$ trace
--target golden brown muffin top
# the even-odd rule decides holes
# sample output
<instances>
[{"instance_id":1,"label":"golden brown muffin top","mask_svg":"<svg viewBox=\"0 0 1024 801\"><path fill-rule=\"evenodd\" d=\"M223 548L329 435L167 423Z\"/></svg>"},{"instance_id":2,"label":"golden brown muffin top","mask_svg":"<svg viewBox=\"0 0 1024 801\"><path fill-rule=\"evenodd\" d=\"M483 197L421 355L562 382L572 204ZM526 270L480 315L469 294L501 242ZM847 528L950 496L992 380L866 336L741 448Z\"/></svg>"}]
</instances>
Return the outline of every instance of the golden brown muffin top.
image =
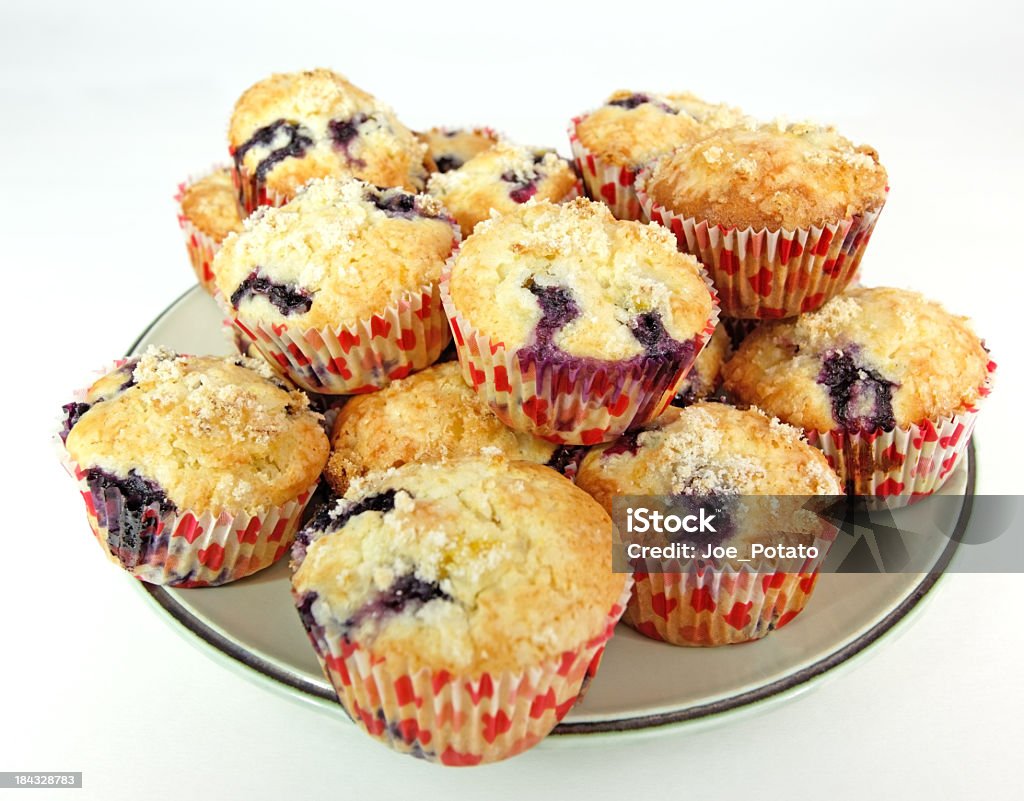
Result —
<instances>
[{"instance_id":1,"label":"golden brown muffin top","mask_svg":"<svg viewBox=\"0 0 1024 801\"><path fill-rule=\"evenodd\" d=\"M609 163L636 169L652 159L679 146L696 140L716 129L735 125L746 119L740 109L720 104L709 103L690 93L660 94L620 90L613 93L602 107L585 116L576 127L576 132L583 145Z\"/></svg>"},{"instance_id":2,"label":"golden brown muffin top","mask_svg":"<svg viewBox=\"0 0 1024 801\"><path fill-rule=\"evenodd\" d=\"M432 463L473 456L495 455L547 464L556 449L555 445L532 435L510 430L463 380L458 362L448 362L433 366L391 384L380 391L352 398L340 411L332 435L332 453L324 474L336 492L344 493L352 480L372 472L411 463Z\"/></svg>"},{"instance_id":3,"label":"golden brown muffin top","mask_svg":"<svg viewBox=\"0 0 1024 801\"><path fill-rule=\"evenodd\" d=\"M807 123L786 124L778 122L756 126L741 126L715 131L704 138L676 150L654 163L644 188L655 202L679 215L727 227L790 230L830 224L880 207L886 199L887 175L874 150L866 146L855 146L833 128Z\"/></svg>"},{"instance_id":4,"label":"golden brown muffin top","mask_svg":"<svg viewBox=\"0 0 1024 801\"><path fill-rule=\"evenodd\" d=\"M989 356L966 318L952 315L938 304L915 292L900 289L856 287L830 300L821 309L795 318L762 325L748 336L724 369L724 388L742 402L754 404L796 426L823 431L839 428L855 431L889 430L959 412L979 401L979 388L987 381Z\"/></svg>"},{"instance_id":5,"label":"golden brown muffin top","mask_svg":"<svg viewBox=\"0 0 1024 801\"><path fill-rule=\"evenodd\" d=\"M411 464L354 482L332 515L321 514L300 534L292 585L298 599L316 593L310 610L320 625L369 649L373 654L414 670L421 667L466 675L527 668L578 647L604 630L608 615L625 588L626 576L611 571L611 522L595 500L550 468L532 463L489 459L467 459L441 464Z\"/></svg>"},{"instance_id":6,"label":"golden brown muffin top","mask_svg":"<svg viewBox=\"0 0 1024 801\"><path fill-rule=\"evenodd\" d=\"M221 293L244 317L269 324L287 323L299 328L335 328L377 315L403 295L436 282L459 234L438 201L426 195L413 195L398 189L381 190L357 179L316 179L283 207L258 209L246 220L244 231L226 238L211 267Z\"/></svg>"},{"instance_id":7,"label":"golden brown muffin top","mask_svg":"<svg viewBox=\"0 0 1024 801\"><path fill-rule=\"evenodd\" d=\"M182 213L198 230L218 243L231 233L242 230L242 218L230 169L223 168L206 175L185 188L180 202Z\"/></svg>"},{"instance_id":8,"label":"golden brown muffin top","mask_svg":"<svg viewBox=\"0 0 1024 801\"><path fill-rule=\"evenodd\" d=\"M532 198L559 202L575 189L577 178L571 164L551 150L524 147L503 140L475 156L460 167L431 177L427 192L438 198L459 223L463 237L469 237L477 224L495 214L508 213Z\"/></svg>"},{"instance_id":9,"label":"golden brown muffin top","mask_svg":"<svg viewBox=\"0 0 1024 801\"><path fill-rule=\"evenodd\" d=\"M449 288L454 307L479 331L510 350L537 344L541 333L550 338L550 345L569 355L610 360L627 359L645 354L657 343L645 335L655 328L675 342L688 342L704 329L715 307L696 260L679 252L672 233L660 226L618 221L604 205L579 198L563 205L531 201L500 217L481 223L463 244L453 263ZM640 320L652 325L641 327Z\"/></svg>"},{"instance_id":10,"label":"golden brown muffin top","mask_svg":"<svg viewBox=\"0 0 1024 801\"><path fill-rule=\"evenodd\" d=\"M423 189L427 176L425 144L397 119L392 109L330 69L318 69L302 72L275 74L249 87L237 101L229 124L228 137L232 154L242 151L242 165L250 176L261 170L268 189L288 199L312 178L354 176L383 187L396 186L416 191ZM280 159L274 153L291 151L291 155Z\"/></svg>"},{"instance_id":11,"label":"golden brown muffin top","mask_svg":"<svg viewBox=\"0 0 1024 801\"><path fill-rule=\"evenodd\" d=\"M181 356L164 349L150 348L141 358L100 379L89 389L85 401L92 405L75 422L66 438L66 450L82 469L96 467L125 478L131 472L157 483L178 510L255 512L290 501L314 484L327 460L329 445L317 415L309 410L307 396L278 383L265 362L237 357Z\"/></svg>"}]
</instances>

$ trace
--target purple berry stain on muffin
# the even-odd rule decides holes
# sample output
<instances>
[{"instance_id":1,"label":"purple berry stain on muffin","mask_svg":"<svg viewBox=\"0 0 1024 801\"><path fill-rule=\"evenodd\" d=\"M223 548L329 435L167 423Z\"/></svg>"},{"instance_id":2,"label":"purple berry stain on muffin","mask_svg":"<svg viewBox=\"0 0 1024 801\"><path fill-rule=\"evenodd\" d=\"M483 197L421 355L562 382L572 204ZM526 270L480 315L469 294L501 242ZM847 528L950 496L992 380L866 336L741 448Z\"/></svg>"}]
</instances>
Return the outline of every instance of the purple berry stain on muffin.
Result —
<instances>
[{"instance_id":1,"label":"purple berry stain on muffin","mask_svg":"<svg viewBox=\"0 0 1024 801\"><path fill-rule=\"evenodd\" d=\"M233 308L238 309L242 301L250 297L263 296L283 315L302 314L310 311L314 298L306 291L293 285L275 282L264 275L258 269L252 271L239 285L232 294L230 300Z\"/></svg>"},{"instance_id":2,"label":"purple berry stain on muffin","mask_svg":"<svg viewBox=\"0 0 1024 801\"><path fill-rule=\"evenodd\" d=\"M675 359L679 359L690 356L695 346L693 341L680 342L672 338L665 328L660 312L654 310L637 315L629 324L630 329L636 339L643 347L646 354L652 357L669 357Z\"/></svg>"},{"instance_id":3,"label":"purple berry stain on muffin","mask_svg":"<svg viewBox=\"0 0 1024 801\"><path fill-rule=\"evenodd\" d=\"M520 204L524 203L537 193L537 182L540 176L535 172L529 175L519 174L513 171L507 171L501 175L501 180L507 183L513 184L513 186L509 191L510 198L515 202Z\"/></svg>"},{"instance_id":4,"label":"purple berry stain on muffin","mask_svg":"<svg viewBox=\"0 0 1024 801\"><path fill-rule=\"evenodd\" d=\"M143 562L151 539L157 532L160 519L165 515L176 510L175 504L168 499L165 492L156 481L139 475L135 470L130 470L127 476L119 476L94 466L85 473L99 525L106 529L108 546L111 552L116 555L125 567L132 568Z\"/></svg>"},{"instance_id":5,"label":"purple berry stain on muffin","mask_svg":"<svg viewBox=\"0 0 1024 801\"><path fill-rule=\"evenodd\" d=\"M287 158L296 158L304 156L307 148L313 146L313 139L309 132L300 124L282 119L278 120L257 130L246 142L236 148L234 155L235 162L240 172L244 157L249 150L255 147L271 148L283 135L285 140L282 145L274 149L262 160L258 163L255 173L255 179L259 182L264 181L268 172L278 163Z\"/></svg>"},{"instance_id":6,"label":"purple berry stain on muffin","mask_svg":"<svg viewBox=\"0 0 1024 801\"><path fill-rule=\"evenodd\" d=\"M841 350L832 350L825 353L822 360L822 367L816 382L825 386L829 392L834 418L845 431L870 433L880 429L888 431L895 427L895 419L892 406L892 393L897 384L887 380L877 373L857 363L856 357L860 351L855 345Z\"/></svg>"},{"instance_id":7,"label":"purple berry stain on muffin","mask_svg":"<svg viewBox=\"0 0 1024 801\"><path fill-rule=\"evenodd\" d=\"M60 433L61 440L65 443L71 430L78 422L85 413L91 408L91 404L82 402L73 402L63 406L64 419Z\"/></svg>"},{"instance_id":8,"label":"purple berry stain on muffin","mask_svg":"<svg viewBox=\"0 0 1024 801\"><path fill-rule=\"evenodd\" d=\"M414 612L426 604L436 600L451 601L452 597L445 593L437 582L424 580L412 573L397 577L388 588L378 593L374 598L357 609L342 625L345 630L353 630L368 621L380 621L389 617L407 612Z\"/></svg>"},{"instance_id":9,"label":"purple berry stain on muffin","mask_svg":"<svg viewBox=\"0 0 1024 801\"><path fill-rule=\"evenodd\" d=\"M353 143L359 136L359 126L366 122L369 117L364 113L358 113L346 120L331 120L328 124L329 134L335 148L342 151L349 163L358 166L365 166L365 161L353 156L350 150Z\"/></svg>"}]
</instances>

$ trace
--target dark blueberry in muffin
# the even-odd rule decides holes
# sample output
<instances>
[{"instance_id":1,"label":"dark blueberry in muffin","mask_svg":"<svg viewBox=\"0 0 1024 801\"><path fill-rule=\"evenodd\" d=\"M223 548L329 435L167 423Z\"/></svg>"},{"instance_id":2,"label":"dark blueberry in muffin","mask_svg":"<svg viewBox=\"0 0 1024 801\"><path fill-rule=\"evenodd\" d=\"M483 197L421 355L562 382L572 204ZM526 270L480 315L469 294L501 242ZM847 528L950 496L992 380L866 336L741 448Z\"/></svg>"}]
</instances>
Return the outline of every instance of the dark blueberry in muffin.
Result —
<instances>
[{"instance_id":1,"label":"dark blueberry in muffin","mask_svg":"<svg viewBox=\"0 0 1024 801\"><path fill-rule=\"evenodd\" d=\"M535 296L542 311L542 316L536 327L536 342L538 346L554 348L553 337L562 328L580 315L580 310L568 288L554 285L542 285L531 281L527 288Z\"/></svg>"},{"instance_id":2,"label":"dark blueberry in muffin","mask_svg":"<svg viewBox=\"0 0 1024 801\"><path fill-rule=\"evenodd\" d=\"M313 603L317 600L318 596L316 592L311 591L304 594L301 601L297 606L297 610L300 618L305 628L311 632L317 629L319 625L316 620L312 610Z\"/></svg>"},{"instance_id":3,"label":"dark blueberry in muffin","mask_svg":"<svg viewBox=\"0 0 1024 801\"><path fill-rule=\"evenodd\" d=\"M402 613L408 610L413 611L434 600L452 601L451 597L443 591L437 582L420 580L413 572L396 578L389 588L378 593L373 599L362 606L342 624L345 629L355 628L368 620L377 620Z\"/></svg>"},{"instance_id":4,"label":"dark blueberry in muffin","mask_svg":"<svg viewBox=\"0 0 1024 801\"><path fill-rule=\"evenodd\" d=\"M895 419L892 407L892 392L896 385L875 372L857 363L856 357L860 349L853 346L840 350L828 351L823 357L821 370L816 381L827 387L832 404L833 416L846 431L870 433L880 428L888 432L895 427Z\"/></svg>"},{"instance_id":5,"label":"dark blueberry in muffin","mask_svg":"<svg viewBox=\"0 0 1024 801\"><path fill-rule=\"evenodd\" d=\"M234 155L236 166L240 166L245 155L253 147L273 148L269 154L258 164L255 173L256 180L263 181L270 170L278 163L287 158L304 156L307 148L313 146L313 139L309 131L297 123L281 119L259 129L244 143L237 148ZM283 144L273 149L274 144L279 141Z\"/></svg>"},{"instance_id":6,"label":"dark blueberry in muffin","mask_svg":"<svg viewBox=\"0 0 1024 801\"><path fill-rule=\"evenodd\" d=\"M399 191L379 193L371 190L366 193L366 200L385 213L388 217L410 219L419 215L414 195Z\"/></svg>"},{"instance_id":7,"label":"dark blueberry in muffin","mask_svg":"<svg viewBox=\"0 0 1024 801\"><path fill-rule=\"evenodd\" d=\"M714 527L715 531L691 534L681 530L668 536L670 541L679 544L689 544L702 549L709 544L714 547L721 544L731 537L735 531L734 515L737 505L738 495L718 490L702 491L685 490L671 497L671 513L683 517L690 515L699 515L702 508L709 514L715 516Z\"/></svg>"},{"instance_id":8,"label":"dark blueberry in muffin","mask_svg":"<svg viewBox=\"0 0 1024 801\"><path fill-rule=\"evenodd\" d=\"M308 292L293 285L283 284L275 282L260 273L259 269L252 271L242 282L231 295L230 302L237 311L241 302L251 296L264 296L282 315L300 314L308 312L312 306L313 298Z\"/></svg>"},{"instance_id":9,"label":"dark blueberry in muffin","mask_svg":"<svg viewBox=\"0 0 1024 801\"><path fill-rule=\"evenodd\" d=\"M513 188L509 190L509 195L512 200L517 203L524 203L537 193L537 187L536 183L539 177L535 172L529 176L520 176L511 170L502 174L501 179L503 182L514 184Z\"/></svg>"},{"instance_id":10,"label":"dark blueberry in muffin","mask_svg":"<svg viewBox=\"0 0 1024 801\"><path fill-rule=\"evenodd\" d=\"M666 357L680 358L690 355L686 352L694 347L692 342L680 342L672 338L665 329L660 312L655 310L643 313L634 317L629 326L632 333L637 340L644 348L646 354L651 357Z\"/></svg>"},{"instance_id":11,"label":"dark blueberry in muffin","mask_svg":"<svg viewBox=\"0 0 1024 801\"><path fill-rule=\"evenodd\" d=\"M577 446L569 446L561 445L554 450L546 465L564 474L566 469L577 457L584 449Z\"/></svg>"},{"instance_id":12,"label":"dark blueberry in muffin","mask_svg":"<svg viewBox=\"0 0 1024 801\"><path fill-rule=\"evenodd\" d=\"M175 504L168 499L164 491L157 482L139 475L132 469L127 476L118 476L94 466L87 471L86 478L99 524L107 530L107 540L111 553L115 554L127 568L132 568L142 562L149 541L156 532L160 521L163 516L176 510Z\"/></svg>"},{"instance_id":13,"label":"dark blueberry in muffin","mask_svg":"<svg viewBox=\"0 0 1024 801\"><path fill-rule=\"evenodd\" d=\"M435 163L438 173L445 173L457 169L463 165L465 161L454 155L445 154L436 158Z\"/></svg>"},{"instance_id":14,"label":"dark blueberry in muffin","mask_svg":"<svg viewBox=\"0 0 1024 801\"><path fill-rule=\"evenodd\" d=\"M334 146L344 152L349 162L364 167L365 162L352 156L350 150L351 145L359 137L359 127L369 119L365 113L358 113L348 120L331 120L328 124L329 133Z\"/></svg>"},{"instance_id":15,"label":"dark blueberry in muffin","mask_svg":"<svg viewBox=\"0 0 1024 801\"><path fill-rule=\"evenodd\" d=\"M638 106L651 101L648 95L640 93L635 93L627 97L609 101L608 105L620 107L629 110L635 109Z\"/></svg>"},{"instance_id":16,"label":"dark blueberry in muffin","mask_svg":"<svg viewBox=\"0 0 1024 801\"><path fill-rule=\"evenodd\" d=\"M91 407L90 403L77 402L73 402L63 406L64 419L60 435L61 439L66 442L67 437L74 426L80 419Z\"/></svg>"},{"instance_id":17,"label":"dark blueberry in muffin","mask_svg":"<svg viewBox=\"0 0 1024 801\"><path fill-rule=\"evenodd\" d=\"M350 505L333 518L333 529L340 529L352 518L366 512L377 512L385 514L393 510L395 506L396 489L389 489L378 494L368 496Z\"/></svg>"}]
</instances>

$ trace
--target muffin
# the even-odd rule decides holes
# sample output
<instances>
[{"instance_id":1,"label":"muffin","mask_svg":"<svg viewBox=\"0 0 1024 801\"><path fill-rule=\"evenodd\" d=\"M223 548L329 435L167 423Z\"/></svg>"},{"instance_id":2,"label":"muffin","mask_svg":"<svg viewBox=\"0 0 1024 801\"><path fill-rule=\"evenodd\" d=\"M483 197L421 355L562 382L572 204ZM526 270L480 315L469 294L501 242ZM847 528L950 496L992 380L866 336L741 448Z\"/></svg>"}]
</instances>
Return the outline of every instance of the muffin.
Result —
<instances>
[{"instance_id":1,"label":"muffin","mask_svg":"<svg viewBox=\"0 0 1024 801\"><path fill-rule=\"evenodd\" d=\"M720 510L716 534L673 535L673 542L688 542L700 552L709 546L735 547L739 556L714 562L693 557L673 566L661 560L637 560L633 593L623 620L647 636L677 645L721 645L758 639L790 622L804 607L814 587L818 570L835 530L825 518L806 508L807 496L822 496L822 502L842 493L841 485L820 451L806 443L798 430L754 410L741 411L725 404L701 402L682 409L671 408L651 424L589 452L580 465L577 482L611 514L615 495L660 496L692 511L698 505ZM736 560L752 553L753 543L794 549L807 555L797 558L794 572L779 571L775 559ZM759 503L749 496L772 496ZM789 504L777 496L794 496Z\"/></svg>"},{"instance_id":2,"label":"muffin","mask_svg":"<svg viewBox=\"0 0 1024 801\"><path fill-rule=\"evenodd\" d=\"M378 186L423 190L430 166L426 145L398 120L390 108L331 70L318 69L310 71L273 75L249 87L237 101L230 120L228 136L241 207L250 212L260 205L282 205L311 179L326 177L356 177Z\"/></svg>"},{"instance_id":3,"label":"muffin","mask_svg":"<svg viewBox=\"0 0 1024 801\"><path fill-rule=\"evenodd\" d=\"M331 437L332 452L325 471L326 479L337 494L344 494L350 482L367 474L410 463L431 463L482 455L500 455L512 460L524 460L548 465L562 472L575 464L576 449L554 444L529 434L514 431L505 426L491 410L463 380L457 362L435 365L391 384L379 392L353 398L339 413Z\"/></svg>"},{"instance_id":4,"label":"muffin","mask_svg":"<svg viewBox=\"0 0 1024 801\"><path fill-rule=\"evenodd\" d=\"M180 185L175 199L179 202L178 223L185 236L189 258L200 285L211 294L216 290L210 263L223 240L228 234L242 230L242 220L229 168L218 168L197 179L192 179Z\"/></svg>"},{"instance_id":5,"label":"muffin","mask_svg":"<svg viewBox=\"0 0 1024 801\"><path fill-rule=\"evenodd\" d=\"M660 94L624 91L614 92L601 108L574 119L569 131L574 158L589 196L608 204L617 218L631 220L640 219L640 209L633 186L637 173L644 164L678 146L696 141L717 128L735 125L747 119L739 109L720 104L708 103L689 93Z\"/></svg>"},{"instance_id":6,"label":"muffin","mask_svg":"<svg viewBox=\"0 0 1024 801\"><path fill-rule=\"evenodd\" d=\"M183 356L153 347L141 357L120 364L64 408L63 438L68 469L78 480L94 534L108 556L138 578L153 583L184 587L222 584L249 575L274 563L287 550L328 456L328 440L302 392L285 388L262 361L234 358Z\"/></svg>"},{"instance_id":7,"label":"muffin","mask_svg":"<svg viewBox=\"0 0 1024 801\"><path fill-rule=\"evenodd\" d=\"M620 617L631 580L610 570L611 523L599 504L550 468L532 463L470 458L443 465L411 464L357 481L337 504L324 507L298 536L293 553L293 595L303 623L345 710L364 731L396 750L445 765L471 765L503 759L531 747L550 732L575 701Z\"/></svg>"},{"instance_id":8,"label":"muffin","mask_svg":"<svg viewBox=\"0 0 1024 801\"><path fill-rule=\"evenodd\" d=\"M955 316L917 293L899 289L857 287L834 298L817 311L789 320L762 325L747 337L724 369L724 388L740 402L754 404L789 423L804 428L810 441L823 449L851 494L889 496L888 505L898 505L937 490L951 473L965 449L974 426L978 403L989 390L989 375L995 369L984 346L965 318Z\"/></svg>"},{"instance_id":9,"label":"muffin","mask_svg":"<svg viewBox=\"0 0 1024 801\"><path fill-rule=\"evenodd\" d=\"M681 250L697 256L708 270L720 295L723 314L731 317L769 319L787 317L816 309L847 286L855 274L887 195L887 175L873 148L854 145L832 128L806 123L775 123L756 126L739 126L718 131L662 157L644 169L635 184L645 218L664 224L676 234Z\"/></svg>"},{"instance_id":10,"label":"muffin","mask_svg":"<svg viewBox=\"0 0 1024 801\"><path fill-rule=\"evenodd\" d=\"M437 283L444 264L459 239L458 228L435 199L395 188L381 189L355 179L319 179L282 207L264 209L247 219L243 233L227 237L214 260L213 271L228 314L267 359L303 389L323 394L352 394L371 391L434 362L451 336L438 297Z\"/></svg>"},{"instance_id":11,"label":"muffin","mask_svg":"<svg viewBox=\"0 0 1024 801\"><path fill-rule=\"evenodd\" d=\"M654 418L666 407L714 328L718 306L696 261L678 252L669 233L658 227L616 220L605 206L581 198L563 205L534 201L502 216L480 224L459 250L442 281L442 298L455 336L464 378L508 426L562 444L589 445L615 438L626 429Z\"/></svg>"},{"instance_id":12,"label":"muffin","mask_svg":"<svg viewBox=\"0 0 1024 801\"><path fill-rule=\"evenodd\" d=\"M731 353L730 339L723 325L718 324L707 344L697 357L690 371L677 389L676 397L671 403L675 406L685 406L712 395L718 387L722 368Z\"/></svg>"},{"instance_id":13,"label":"muffin","mask_svg":"<svg viewBox=\"0 0 1024 801\"><path fill-rule=\"evenodd\" d=\"M507 213L532 198L557 202L576 194L576 175L570 163L550 150L528 148L502 141L467 161L463 166L431 177L427 191L442 203L459 223L463 237L468 237L478 223L489 218L492 212Z\"/></svg>"},{"instance_id":14,"label":"muffin","mask_svg":"<svg viewBox=\"0 0 1024 801\"><path fill-rule=\"evenodd\" d=\"M472 158L494 146L499 140L498 135L489 128L462 129L441 127L432 129L418 134L419 138L427 145L429 155L438 173L445 173L459 168Z\"/></svg>"}]
</instances>

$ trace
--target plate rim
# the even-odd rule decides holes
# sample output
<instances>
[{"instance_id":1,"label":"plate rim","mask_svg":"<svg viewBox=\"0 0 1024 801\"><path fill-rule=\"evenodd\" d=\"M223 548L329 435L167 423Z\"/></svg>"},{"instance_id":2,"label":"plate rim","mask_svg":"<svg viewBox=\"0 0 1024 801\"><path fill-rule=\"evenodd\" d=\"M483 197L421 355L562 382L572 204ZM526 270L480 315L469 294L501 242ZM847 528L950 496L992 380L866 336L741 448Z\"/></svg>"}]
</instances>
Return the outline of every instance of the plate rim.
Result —
<instances>
[{"instance_id":1,"label":"plate rim","mask_svg":"<svg viewBox=\"0 0 1024 801\"><path fill-rule=\"evenodd\" d=\"M599 721L561 722L552 730L553 735L570 736L633 733L705 720L736 710L748 709L773 699L781 699L807 687L865 651L898 626L926 597L944 573L957 549L971 517L976 480L976 458L973 439L967 447L967 477L963 504L948 545L933 567L905 597L870 629L818 661L759 687L685 709ZM278 689L293 697L313 703L326 702L339 708L335 694L302 677L295 675L237 644L192 614L163 587L140 581L136 582L156 605L207 648L253 671L262 679L276 684ZM153 328L190 295L204 291L197 283L183 292L166 306L137 336L124 354L129 357Z\"/></svg>"}]
</instances>

